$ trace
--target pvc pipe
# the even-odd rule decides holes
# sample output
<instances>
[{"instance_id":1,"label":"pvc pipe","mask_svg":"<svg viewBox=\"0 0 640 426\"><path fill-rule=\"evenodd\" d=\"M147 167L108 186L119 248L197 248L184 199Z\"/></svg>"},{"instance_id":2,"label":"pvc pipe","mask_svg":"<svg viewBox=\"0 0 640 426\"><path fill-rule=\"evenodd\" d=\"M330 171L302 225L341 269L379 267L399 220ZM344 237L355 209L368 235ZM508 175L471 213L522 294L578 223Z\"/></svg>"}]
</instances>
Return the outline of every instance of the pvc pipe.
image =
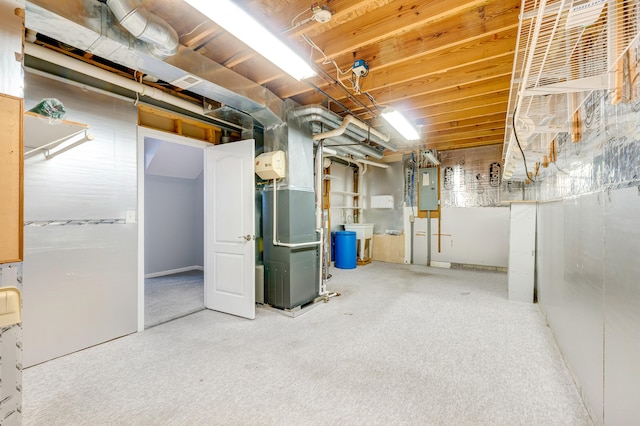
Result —
<instances>
[{"instance_id":1,"label":"pvc pipe","mask_svg":"<svg viewBox=\"0 0 640 426\"><path fill-rule=\"evenodd\" d=\"M431 210L427 210L427 220L428 218L427 227L427 236L426 234L427 240L427 266L431 266Z\"/></svg>"},{"instance_id":2,"label":"pvc pipe","mask_svg":"<svg viewBox=\"0 0 640 426\"><path fill-rule=\"evenodd\" d=\"M361 128L365 124L351 115L346 115L343 120L340 126L330 131L313 135L313 140L321 140L330 138L336 136L342 135L346 130L349 124L353 124Z\"/></svg>"},{"instance_id":3,"label":"pvc pipe","mask_svg":"<svg viewBox=\"0 0 640 426\"><path fill-rule=\"evenodd\" d=\"M204 113L203 107L170 95L162 91L129 79L122 77L110 72L43 47L33 44L25 43L25 53L31 56L80 73L103 81L137 93L142 96L146 96L172 105L179 108L208 118ZM240 125L224 122L225 125L229 125L239 129L242 127Z\"/></svg>"},{"instance_id":4,"label":"pvc pipe","mask_svg":"<svg viewBox=\"0 0 640 426\"><path fill-rule=\"evenodd\" d=\"M294 110L294 116L298 117L300 116L317 114L329 119L337 124L341 122L340 116L321 106L317 105L310 105ZM351 123L360 129L359 134L364 137L369 133L384 143L389 141L389 135L386 135L360 120L356 119Z\"/></svg>"},{"instance_id":5,"label":"pvc pipe","mask_svg":"<svg viewBox=\"0 0 640 426\"><path fill-rule=\"evenodd\" d=\"M319 269L318 284L319 294L322 294L323 290L323 274L322 276L323 268L322 269L323 262L323 253L324 249L323 245L324 241L324 232L322 208L323 196L322 198L323 168L323 153L324 149L322 141L320 141L317 148L315 159L315 197L316 201L315 205L316 221L316 229L320 230L319 259Z\"/></svg>"},{"instance_id":6,"label":"pvc pipe","mask_svg":"<svg viewBox=\"0 0 640 426\"><path fill-rule=\"evenodd\" d=\"M322 140L336 136L342 135L345 131L351 120L352 116L348 115L344 117L344 118L340 126L332 130L326 132L320 133L313 135L312 139L315 141Z\"/></svg>"},{"instance_id":7,"label":"pvc pipe","mask_svg":"<svg viewBox=\"0 0 640 426\"><path fill-rule=\"evenodd\" d=\"M386 169L390 168L388 164L380 163L364 159L358 159L357 161L362 163L365 164L375 166L381 168Z\"/></svg>"},{"instance_id":8,"label":"pvc pipe","mask_svg":"<svg viewBox=\"0 0 640 426\"><path fill-rule=\"evenodd\" d=\"M371 147L362 143L361 139L365 139L364 138L354 133L351 129L347 128L343 135L334 136L329 140L334 143L349 145L350 149L359 151L364 155L368 155L377 159L382 158L383 154ZM319 116L315 117L309 117L315 119L309 121L316 121L312 125L313 131L319 131L316 123L318 122L331 127L336 127L336 124L325 117ZM378 142L377 140L373 140L374 142Z\"/></svg>"},{"instance_id":9,"label":"pvc pipe","mask_svg":"<svg viewBox=\"0 0 640 426\"><path fill-rule=\"evenodd\" d=\"M337 155L337 151L333 149L325 147L323 147L322 150L323 156L330 156Z\"/></svg>"},{"instance_id":10,"label":"pvc pipe","mask_svg":"<svg viewBox=\"0 0 640 426\"><path fill-rule=\"evenodd\" d=\"M291 112L291 116L295 118L301 118L304 122L315 121L319 121L331 127L337 127L343 121L341 117L329 110L319 105L309 105L311 106L300 107ZM389 136L384 134L367 124L357 119L352 123L356 128L347 128L345 133L355 138L357 137L363 140L369 137L375 142L384 147L396 152L398 148L389 142Z\"/></svg>"}]
</instances>

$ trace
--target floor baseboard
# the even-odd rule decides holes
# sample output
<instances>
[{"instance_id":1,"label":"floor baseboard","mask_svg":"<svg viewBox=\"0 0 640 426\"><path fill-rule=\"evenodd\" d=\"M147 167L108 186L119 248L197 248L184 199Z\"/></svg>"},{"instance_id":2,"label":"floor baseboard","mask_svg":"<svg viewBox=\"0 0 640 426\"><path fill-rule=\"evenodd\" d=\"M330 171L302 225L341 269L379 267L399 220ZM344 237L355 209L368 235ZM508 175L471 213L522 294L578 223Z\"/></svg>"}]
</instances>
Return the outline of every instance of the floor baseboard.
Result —
<instances>
[{"instance_id":1,"label":"floor baseboard","mask_svg":"<svg viewBox=\"0 0 640 426\"><path fill-rule=\"evenodd\" d=\"M194 265L191 266L179 268L163 271L156 272L148 274L145 274L144 278L152 278L169 275L185 272L194 270L198 270L205 271L203 266Z\"/></svg>"}]
</instances>

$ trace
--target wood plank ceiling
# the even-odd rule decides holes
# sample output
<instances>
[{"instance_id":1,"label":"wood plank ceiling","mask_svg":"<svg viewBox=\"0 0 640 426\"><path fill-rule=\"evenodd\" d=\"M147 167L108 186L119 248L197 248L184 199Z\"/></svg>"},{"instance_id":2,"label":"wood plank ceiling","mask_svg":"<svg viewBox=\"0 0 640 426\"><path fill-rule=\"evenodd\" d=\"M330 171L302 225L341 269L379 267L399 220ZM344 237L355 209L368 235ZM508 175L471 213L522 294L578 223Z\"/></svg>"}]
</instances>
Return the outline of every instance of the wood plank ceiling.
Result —
<instances>
[{"instance_id":1,"label":"wood plank ceiling","mask_svg":"<svg viewBox=\"0 0 640 426\"><path fill-rule=\"evenodd\" d=\"M503 143L509 89L517 34L520 0L328 0L317 2L333 14L326 24L313 20L301 23L313 16L311 0L238 0L250 13L283 38L304 57L311 58L320 74L303 82L296 81L180 0L143 0L143 5L175 27L182 44L268 88L281 98L290 98L301 104L323 104L339 114L346 114L345 108L390 135L401 146L411 147L379 118L381 107L390 106L402 111L418 126L422 138L417 145L442 150L498 144ZM349 70L357 58L368 61L370 73L360 80L361 95L352 89L350 72L342 76L325 57L333 60L340 70ZM309 40L320 49L312 49Z\"/></svg>"}]
</instances>

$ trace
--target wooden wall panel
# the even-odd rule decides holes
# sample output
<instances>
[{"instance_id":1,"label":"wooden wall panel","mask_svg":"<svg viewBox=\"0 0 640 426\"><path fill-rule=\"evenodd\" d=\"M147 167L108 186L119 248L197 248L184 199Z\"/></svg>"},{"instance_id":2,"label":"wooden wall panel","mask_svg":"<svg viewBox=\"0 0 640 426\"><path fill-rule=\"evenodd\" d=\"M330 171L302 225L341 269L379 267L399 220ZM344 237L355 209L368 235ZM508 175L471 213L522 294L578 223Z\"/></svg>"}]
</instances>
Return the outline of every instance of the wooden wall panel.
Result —
<instances>
[{"instance_id":1,"label":"wooden wall panel","mask_svg":"<svg viewBox=\"0 0 640 426\"><path fill-rule=\"evenodd\" d=\"M0 94L0 263L5 263L21 261L23 257L23 107L23 100L8 95Z\"/></svg>"}]
</instances>

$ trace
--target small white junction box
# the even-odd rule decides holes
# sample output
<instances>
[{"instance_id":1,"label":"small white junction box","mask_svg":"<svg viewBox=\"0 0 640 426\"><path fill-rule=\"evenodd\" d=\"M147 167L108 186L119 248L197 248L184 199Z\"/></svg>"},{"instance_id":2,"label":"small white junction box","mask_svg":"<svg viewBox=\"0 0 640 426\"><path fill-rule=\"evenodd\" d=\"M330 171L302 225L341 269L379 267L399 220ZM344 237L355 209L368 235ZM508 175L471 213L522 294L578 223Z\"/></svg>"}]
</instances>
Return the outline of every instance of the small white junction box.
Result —
<instances>
[{"instance_id":1,"label":"small white junction box","mask_svg":"<svg viewBox=\"0 0 640 426\"><path fill-rule=\"evenodd\" d=\"M263 153L256 157L255 162L255 172L261 179L266 180L278 179L286 177L286 172L285 151L270 151L272 152Z\"/></svg>"}]
</instances>

